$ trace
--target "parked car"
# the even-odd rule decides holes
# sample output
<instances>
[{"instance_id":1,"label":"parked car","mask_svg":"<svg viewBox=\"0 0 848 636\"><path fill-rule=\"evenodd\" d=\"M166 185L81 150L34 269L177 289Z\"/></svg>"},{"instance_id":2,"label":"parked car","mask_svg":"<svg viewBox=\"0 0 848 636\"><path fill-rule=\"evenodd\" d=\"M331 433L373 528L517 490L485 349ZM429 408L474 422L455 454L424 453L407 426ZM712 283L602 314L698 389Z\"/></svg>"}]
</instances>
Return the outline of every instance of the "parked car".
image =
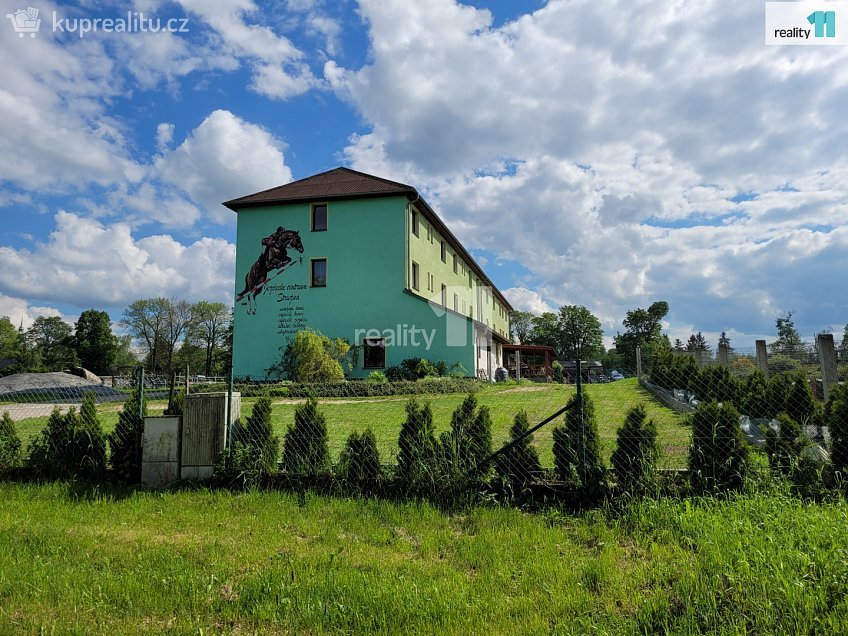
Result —
<instances>
[{"instance_id":1,"label":"parked car","mask_svg":"<svg viewBox=\"0 0 848 636\"><path fill-rule=\"evenodd\" d=\"M612 381L623 380L624 376L619 372L616 370L614 370L609 373L609 380Z\"/></svg>"}]
</instances>

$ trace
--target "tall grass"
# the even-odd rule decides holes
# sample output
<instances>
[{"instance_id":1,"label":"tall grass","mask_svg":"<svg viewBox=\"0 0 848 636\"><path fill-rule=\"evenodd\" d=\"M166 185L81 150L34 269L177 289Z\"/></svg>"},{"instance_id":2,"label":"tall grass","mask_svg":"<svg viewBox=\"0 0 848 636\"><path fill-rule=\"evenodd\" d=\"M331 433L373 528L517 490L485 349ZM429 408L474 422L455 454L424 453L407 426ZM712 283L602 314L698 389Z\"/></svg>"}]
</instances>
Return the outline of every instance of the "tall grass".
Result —
<instances>
[{"instance_id":1,"label":"tall grass","mask_svg":"<svg viewBox=\"0 0 848 636\"><path fill-rule=\"evenodd\" d=\"M0 485L0 632L117 633L143 632L208 633L510 633L842 633L848 630L848 556L845 536L848 508L844 502L809 506L779 493L686 501L641 502L615 514L597 510L575 518L554 510L534 516L508 508L479 508L448 515L426 505L279 493L235 493L199 490L154 494L122 490L92 490L81 484L19 485Z\"/></svg>"}]
</instances>

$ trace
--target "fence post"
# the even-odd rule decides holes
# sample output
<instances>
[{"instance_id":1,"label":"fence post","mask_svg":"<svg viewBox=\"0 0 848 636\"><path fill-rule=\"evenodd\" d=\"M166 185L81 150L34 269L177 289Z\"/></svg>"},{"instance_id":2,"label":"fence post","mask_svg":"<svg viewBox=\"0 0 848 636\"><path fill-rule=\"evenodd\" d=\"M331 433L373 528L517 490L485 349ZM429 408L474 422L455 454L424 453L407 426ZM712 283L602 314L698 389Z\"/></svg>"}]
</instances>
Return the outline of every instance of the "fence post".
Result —
<instances>
[{"instance_id":1,"label":"fence post","mask_svg":"<svg viewBox=\"0 0 848 636\"><path fill-rule=\"evenodd\" d=\"M832 387L838 385L837 364L837 359L833 334L817 334L817 342L821 366L824 400L827 401Z\"/></svg>"},{"instance_id":2,"label":"fence post","mask_svg":"<svg viewBox=\"0 0 848 636\"><path fill-rule=\"evenodd\" d=\"M521 380L521 355L519 350L516 350L515 353L516 375L516 380L519 381Z\"/></svg>"},{"instance_id":3,"label":"fence post","mask_svg":"<svg viewBox=\"0 0 848 636\"><path fill-rule=\"evenodd\" d=\"M579 429L578 456L581 483L585 483L585 428L583 402L582 369L582 362L578 357L576 364L576 389Z\"/></svg>"},{"instance_id":4,"label":"fence post","mask_svg":"<svg viewBox=\"0 0 848 636\"><path fill-rule=\"evenodd\" d=\"M143 439L144 417L145 370L142 365L139 369L138 418L141 424L137 427L137 431L135 443L137 465L139 470L138 477L140 481L141 475L141 470L143 458Z\"/></svg>"},{"instance_id":5,"label":"fence post","mask_svg":"<svg viewBox=\"0 0 848 636\"><path fill-rule=\"evenodd\" d=\"M726 368L729 367L729 356L728 345L722 341L718 346L718 356L720 365Z\"/></svg>"},{"instance_id":6,"label":"fence post","mask_svg":"<svg viewBox=\"0 0 848 636\"><path fill-rule=\"evenodd\" d=\"M185 395L189 395L190 391L190 380L189 378L190 366L187 362L186 366L185 377Z\"/></svg>"},{"instance_id":7,"label":"fence post","mask_svg":"<svg viewBox=\"0 0 848 636\"><path fill-rule=\"evenodd\" d=\"M637 380L640 384L642 380L642 368L641 347L637 345L636 350L636 369Z\"/></svg>"},{"instance_id":8,"label":"fence post","mask_svg":"<svg viewBox=\"0 0 848 636\"><path fill-rule=\"evenodd\" d=\"M757 365L758 369L762 372L766 379L769 379L768 361L768 357L766 345L766 340L757 340L756 343Z\"/></svg>"},{"instance_id":9,"label":"fence post","mask_svg":"<svg viewBox=\"0 0 848 636\"><path fill-rule=\"evenodd\" d=\"M229 365L228 380L227 403L226 418L225 441L224 448L229 450L231 439L232 417L233 383L233 372L232 365Z\"/></svg>"}]
</instances>

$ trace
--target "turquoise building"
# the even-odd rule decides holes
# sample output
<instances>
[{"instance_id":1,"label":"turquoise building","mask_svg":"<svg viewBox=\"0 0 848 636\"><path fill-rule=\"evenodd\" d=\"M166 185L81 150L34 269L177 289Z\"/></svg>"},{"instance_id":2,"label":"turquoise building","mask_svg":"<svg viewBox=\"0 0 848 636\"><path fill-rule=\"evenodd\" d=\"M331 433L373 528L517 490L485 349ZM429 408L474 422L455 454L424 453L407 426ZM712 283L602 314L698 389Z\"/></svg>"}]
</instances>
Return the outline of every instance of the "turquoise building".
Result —
<instances>
[{"instance_id":1,"label":"turquoise building","mask_svg":"<svg viewBox=\"0 0 848 636\"><path fill-rule=\"evenodd\" d=\"M238 377L264 378L279 359L288 341L297 331L309 328L356 345L356 361L351 377L363 377L412 357L461 365L467 375L491 379L502 358L502 345L508 343L510 305L460 243L413 187L345 168L339 168L224 203L237 214L236 281L233 344L233 373Z\"/></svg>"}]
</instances>

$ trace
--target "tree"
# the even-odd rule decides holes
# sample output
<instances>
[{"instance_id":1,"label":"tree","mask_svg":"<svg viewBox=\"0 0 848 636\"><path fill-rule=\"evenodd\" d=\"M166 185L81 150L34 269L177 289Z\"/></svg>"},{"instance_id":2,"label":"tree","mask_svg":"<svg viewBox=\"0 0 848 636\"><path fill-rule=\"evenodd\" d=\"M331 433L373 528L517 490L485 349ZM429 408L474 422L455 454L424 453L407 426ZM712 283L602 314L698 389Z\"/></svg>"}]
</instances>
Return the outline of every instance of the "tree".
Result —
<instances>
[{"instance_id":1,"label":"tree","mask_svg":"<svg viewBox=\"0 0 848 636\"><path fill-rule=\"evenodd\" d=\"M739 490L743 485L747 474L749 462L749 453L739 425L739 414L732 404L719 404L714 401L700 404L691 419L693 436L689 451L688 461L690 478L693 489L699 493L713 493L731 490Z\"/></svg>"},{"instance_id":2,"label":"tree","mask_svg":"<svg viewBox=\"0 0 848 636\"><path fill-rule=\"evenodd\" d=\"M513 424L510 430L510 438L505 444L513 444L509 449L501 453L495 460L495 471L505 483L509 483L514 487L521 487L531 482L535 475L541 472L541 465L536 448L532 446L532 436L524 437L529 429L529 420L526 411L522 409L515 415Z\"/></svg>"},{"instance_id":3,"label":"tree","mask_svg":"<svg viewBox=\"0 0 848 636\"><path fill-rule=\"evenodd\" d=\"M132 335L118 336L116 340L117 346L114 361L114 368L137 366L139 361L136 355L132 350Z\"/></svg>"},{"instance_id":4,"label":"tree","mask_svg":"<svg viewBox=\"0 0 848 636\"><path fill-rule=\"evenodd\" d=\"M560 308L557 314L548 312L533 319L533 331L532 338L534 343L553 347L557 358L562 360L595 359L604 353L603 342L603 333L599 320L586 307L574 305L565 305Z\"/></svg>"},{"instance_id":5,"label":"tree","mask_svg":"<svg viewBox=\"0 0 848 636\"><path fill-rule=\"evenodd\" d=\"M8 412L4 412L0 418L0 476L20 465L20 460L21 440L17 433L15 425Z\"/></svg>"},{"instance_id":6,"label":"tree","mask_svg":"<svg viewBox=\"0 0 848 636\"><path fill-rule=\"evenodd\" d=\"M656 485L656 464L660 454L657 429L653 420L648 419L644 404L629 409L623 426L617 431L617 444L611 458L619 490L630 495L639 495L651 490Z\"/></svg>"},{"instance_id":7,"label":"tree","mask_svg":"<svg viewBox=\"0 0 848 636\"><path fill-rule=\"evenodd\" d=\"M793 316L793 311L789 311L784 314L776 318L776 328L778 336L777 340L769 345L770 353L779 353L793 357L801 354L804 350L804 345L800 335L795 326Z\"/></svg>"},{"instance_id":8,"label":"tree","mask_svg":"<svg viewBox=\"0 0 848 636\"><path fill-rule=\"evenodd\" d=\"M838 349L840 360L843 361L848 362L848 324L845 324L844 330L841 342Z\"/></svg>"},{"instance_id":9,"label":"tree","mask_svg":"<svg viewBox=\"0 0 848 636\"><path fill-rule=\"evenodd\" d=\"M73 345L81 366L98 375L106 375L111 372L116 362L116 356L118 349L118 340L112 331L112 325L109 315L104 311L90 309L82 312L75 325L75 332L73 338Z\"/></svg>"},{"instance_id":10,"label":"tree","mask_svg":"<svg viewBox=\"0 0 848 636\"><path fill-rule=\"evenodd\" d=\"M432 412L429 403L420 408L418 401L413 397L406 403L406 418L399 433L398 444L399 449L396 468L396 478L401 488L411 495L422 496L433 492L437 479L436 460L438 456L438 443L435 437Z\"/></svg>"},{"instance_id":11,"label":"tree","mask_svg":"<svg viewBox=\"0 0 848 636\"><path fill-rule=\"evenodd\" d=\"M682 341L678 338L677 337L672 345L675 351L680 352L686 351L686 347Z\"/></svg>"},{"instance_id":12,"label":"tree","mask_svg":"<svg viewBox=\"0 0 848 636\"><path fill-rule=\"evenodd\" d=\"M720 348L723 344L727 349L728 353L732 352L733 350L730 343L730 338L726 335L726 331L722 331L718 340L718 345Z\"/></svg>"},{"instance_id":13,"label":"tree","mask_svg":"<svg viewBox=\"0 0 848 636\"><path fill-rule=\"evenodd\" d=\"M576 406L578 395L573 395L568 404L573 406L565 415L565 426L553 428L553 450L555 466L558 476L577 490L582 498L595 499L604 493L607 484L606 470L600 455L600 446L593 402L588 395L583 394L583 420L581 428L580 414Z\"/></svg>"},{"instance_id":14,"label":"tree","mask_svg":"<svg viewBox=\"0 0 848 636\"><path fill-rule=\"evenodd\" d=\"M691 352L702 351L710 352L711 348L700 330L697 334L691 334L686 345L686 350Z\"/></svg>"},{"instance_id":15,"label":"tree","mask_svg":"<svg viewBox=\"0 0 848 636\"><path fill-rule=\"evenodd\" d=\"M133 339L140 341L145 349L144 359L149 370L154 370L160 367L161 349L163 345L163 336L170 300L161 297L152 299L141 299L133 302L124 310L122 319L120 324L128 330Z\"/></svg>"},{"instance_id":16,"label":"tree","mask_svg":"<svg viewBox=\"0 0 848 636\"><path fill-rule=\"evenodd\" d=\"M292 341L285 347L281 361L266 370L269 375L280 375L297 382L328 382L344 380L344 372L341 362L346 359L350 346L346 341L339 339L332 340L317 331L304 330L298 332Z\"/></svg>"},{"instance_id":17,"label":"tree","mask_svg":"<svg viewBox=\"0 0 848 636\"><path fill-rule=\"evenodd\" d=\"M18 344L18 333L8 316L4 316L0 318L0 361L9 360L14 360L16 355ZM0 374L16 371L13 366L8 366L0 370Z\"/></svg>"},{"instance_id":18,"label":"tree","mask_svg":"<svg viewBox=\"0 0 848 636\"><path fill-rule=\"evenodd\" d=\"M14 362L14 369L16 373L22 373L38 371L41 366L41 361L37 351L32 345L27 338L22 325L18 327L15 349L12 358Z\"/></svg>"},{"instance_id":19,"label":"tree","mask_svg":"<svg viewBox=\"0 0 848 636\"><path fill-rule=\"evenodd\" d=\"M512 341L519 344L524 344L528 342L532 332L534 315L530 312L520 311L515 310L510 312L509 316L510 324L510 336Z\"/></svg>"},{"instance_id":20,"label":"tree","mask_svg":"<svg viewBox=\"0 0 848 636\"><path fill-rule=\"evenodd\" d=\"M644 352L650 354L653 350L670 347L668 338L661 333L662 325L662 319L668 314L669 308L668 303L664 301L656 301L647 309L638 308L627 312L623 325L626 331L622 334L618 332L614 339L615 349L624 356L625 364L632 368L636 367L636 347L641 347Z\"/></svg>"},{"instance_id":21,"label":"tree","mask_svg":"<svg viewBox=\"0 0 848 636\"><path fill-rule=\"evenodd\" d=\"M185 300L161 298L136 300L124 310L121 324L128 329L133 338L142 342L146 350L145 361L148 368L152 371L171 372L175 367L175 356L177 345L181 342L193 321L193 306Z\"/></svg>"},{"instance_id":22,"label":"tree","mask_svg":"<svg viewBox=\"0 0 848 636\"><path fill-rule=\"evenodd\" d=\"M194 312L193 321L190 327L187 339L193 342L200 342L205 350L204 367L206 376L212 375L213 368L218 350L224 345L230 318L230 311L224 303L201 301L194 305Z\"/></svg>"},{"instance_id":23,"label":"tree","mask_svg":"<svg viewBox=\"0 0 848 636\"><path fill-rule=\"evenodd\" d=\"M26 333L26 337L30 346L39 360L41 369L48 371L58 371L73 366L77 363L77 357L72 346L72 328L59 317L49 317L39 316Z\"/></svg>"},{"instance_id":24,"label":"tree","mask_svg":"<svg viewBox=\"0 0 848 636\"><path fill-rule=\"evenodd\" d=\"M318 405L315 399L310 397L306 402L295 409L294 420L294 425L289 425L284 438L283 449L283 463L286 473L291 476L301 476L314 477L328 472L331 466L329 453L327 428L325 415L318 410Z\"/></svg>"},{"instance_id":25,"label":"tree","mask_svg":"<svg viewBox=\"0 0 848 636\"><path fill-rule=\"evenodd\" d=\"M194 317L194 307L188 301L171 299L168 303L165 319L163 338L165 345L165 357L166 363L165 370L169 373L174 370L174 358L178 342L182 340L193 323Z\"/></svg>"}]
</instances>

